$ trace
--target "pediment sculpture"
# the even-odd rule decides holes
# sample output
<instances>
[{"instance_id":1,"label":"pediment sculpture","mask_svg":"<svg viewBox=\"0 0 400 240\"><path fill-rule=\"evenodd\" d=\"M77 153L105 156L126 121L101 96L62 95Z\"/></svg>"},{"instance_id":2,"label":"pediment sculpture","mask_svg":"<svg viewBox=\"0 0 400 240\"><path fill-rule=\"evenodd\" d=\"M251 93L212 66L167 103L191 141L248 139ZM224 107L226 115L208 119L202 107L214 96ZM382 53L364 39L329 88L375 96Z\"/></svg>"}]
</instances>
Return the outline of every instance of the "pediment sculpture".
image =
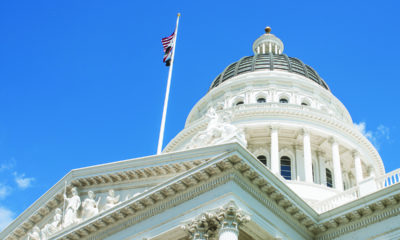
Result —
<instances>
[{"instance_id":1,"label":"pediment sculpture","mask_svg":"<svg viewBox=\"0 0 400 240\"><path fill-rule=\"evenodd\" d=\"M93 191L89 191L88 194L88 198L86 198L82 204L82 219L85 220L94 216L98 214L99 212L99 208L98 208L101 197L96 201L95 199L95 195Z\"/></svg>"},{"instance_id":2,"label":"pediment sculpture","mask_svg":"<svg viewBox=\"0 0 400 240\"><path fill-rule=\"evenodd\" d=\"M75 187L71 189L72 194L72 197L68 198L64 193L64 198L66 202L67 208L66 206L63 222L63 227L66 228L74 224L79 223L78 212L79 209L81 205L81 200L79 196L76 188Z\"/></svg>"},{"instance_id":3,"label":"pediment sculpture","mask_svg":"<svg viewBox=\"0 0 400 240\"><path fill-rule=\"evenodd\" d=\"M120 196L118 195L116 196L114 191L115 190L111 189L109 190L109 194L106 199L106 203L103 208L103 211L107 210L113 207L119 203L119 200Z\"/></svg>"},{"instance_id":4,"label":"pediment sculpture","mask_svg":"<svg viewBox=\"0 0 400 240\"><path fill-rule=\"evenodd\" d=\"M210 107L206 114L206 116L209 120L207 127L205 130L199 132L194 136L186 147L186 149L190 149L214 145L231 142L238 142L245 146L247 145L247 143L243 129L240 129L231 123L231 113L225 111L218 114L213 107Z\"/></svg>"},{"instance_id":5,"label":"pediment sculpture","mask_svg":"<svg viewBox=\"0 0 400 240\"><path fill-rule=\"evenodd\" d=\"M46 240L61 230L77 224L95 216L100 212L100 208L104 211L113 207L120 203L120 195L116 195L113 189L109 190L106 202L102 208L99 207L101 196L96 201L96 195L92 190L88 191L88 196L82 203L76 187L72 187L71 192L72 196L68 198L65 192L64 197L65 204L64 213L60 208L56 208L52 220L41 228L35 225L28 234L28 240ZM125 199L128 200L129 196Z\"/></svg>"}]
</instances>

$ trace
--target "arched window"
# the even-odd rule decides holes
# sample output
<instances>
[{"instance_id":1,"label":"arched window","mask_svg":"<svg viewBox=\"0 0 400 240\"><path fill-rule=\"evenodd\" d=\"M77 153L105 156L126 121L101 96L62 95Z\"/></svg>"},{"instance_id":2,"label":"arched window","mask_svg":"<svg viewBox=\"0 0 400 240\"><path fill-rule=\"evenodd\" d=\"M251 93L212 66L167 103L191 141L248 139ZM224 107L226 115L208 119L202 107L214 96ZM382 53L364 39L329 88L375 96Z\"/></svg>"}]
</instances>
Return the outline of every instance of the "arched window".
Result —
<instances>
[{"instance_id":1,"label":"arched window","mask_svg":"<svg viewBox=\"0 0 400 240\"><path fill-rule=\"evenodd\" d=\"M280 160L281 164L281 176L288 180L291 180L291 162L290 158L286 156L282 156Z\"/></svg>"},{"instance_id":2,"label":"arched window","mask_svg":"<svg viewBox=\"0 0 400 240\"><path fill-rule=\"evenodd\" d=\"M257 159L266 166L267 166L267 160L266 156L262 155L258 155L260 156L257 156Z\"/></svg>"},{"instance_id":3,"label":"arched window","mask_svg":"<svg viewBox=\"0 0 400 240\"><path fill-rule=\"evenodd\" d=\"M236 106L238 106L244 104L244 102L242 101L238 101L236 104Z\"/></svg>"},{"instance_id":4,"label":"arched window","mask_svg":"<svg viewBox=\"0 0 400 240\"><path fill-rule=\"evenodd\" d=\"M327 187L328 187L332 188L333 186L332 175L331 171L327 168L326 169L326 183Z\"/></svg>"},{"instance_id":5,"label":"arched window","mask_svg":"<svg viewBox=\"0 0 400 240\"><path fill-rule=\"evenodd\" d=\"M281 103L288 103L288 100L286 98L282 98L278 101Z\"/></svg>"},{"instance_id":6,"label":"arched window","mask_svg":"<svg viewBox=\"0 0 400 240\"><path fill-rule=\"evenodd\" d=\"M257 99L257 103L265 103L266 101L266 99L262 97Z\"/></svg>"}]
</instances>

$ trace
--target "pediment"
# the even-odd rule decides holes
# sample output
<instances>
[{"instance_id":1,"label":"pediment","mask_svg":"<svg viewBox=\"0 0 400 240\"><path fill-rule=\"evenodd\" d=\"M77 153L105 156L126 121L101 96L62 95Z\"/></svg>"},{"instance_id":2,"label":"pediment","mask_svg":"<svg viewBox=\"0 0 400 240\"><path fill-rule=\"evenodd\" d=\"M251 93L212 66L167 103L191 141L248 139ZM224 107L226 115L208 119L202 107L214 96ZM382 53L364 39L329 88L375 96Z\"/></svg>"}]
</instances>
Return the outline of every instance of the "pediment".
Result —
<instances>
[{"instance_id":1,"label":"pediment","mask_svg":"<svg viewBox=\"0 0 400 240\"><path fill-rule=\"evenodd\" d=\"M16 220L3 232L5 239L25 239L27 235L35 225L43 228L44 224L50 221L57 207L62 207L63 201L63 186L64 180L69 178L67 193L74 187L78 188L80 193L86 192L90 189L95 189L96 194L101 191L105 192L110 189L117 189L116 193L122 195L123 191L133 192L139 186L150 183L148 188L122 200L113 207L79 223L63 229L51 236L51 239L82 239L90 236L93 239L100 239L133 225L208 192L217 187L229 183L233 183L259 201L276 216L286 219L289 225L306 238L317 237L324 240L324 234L334 234L337 229L354 224L365 218L380 213L384 215L387 210L393 214L397 213L390 209L398 205L400 188L396 185L397 190L391 194L385 193L384 198L377 199L369 195L368 204L364 203L362 207L355 201L333 210L319 214L289 188L282 177L273 174L250 153L239 144L231 143L202 149L196 149L178 153L173 153L136 160L131 160L84 169L74 170L52 188ZM172 168L177 170L173 172L167 170ZM232 194L236 194L232 188Z\"/></svg>"}]
</instances>

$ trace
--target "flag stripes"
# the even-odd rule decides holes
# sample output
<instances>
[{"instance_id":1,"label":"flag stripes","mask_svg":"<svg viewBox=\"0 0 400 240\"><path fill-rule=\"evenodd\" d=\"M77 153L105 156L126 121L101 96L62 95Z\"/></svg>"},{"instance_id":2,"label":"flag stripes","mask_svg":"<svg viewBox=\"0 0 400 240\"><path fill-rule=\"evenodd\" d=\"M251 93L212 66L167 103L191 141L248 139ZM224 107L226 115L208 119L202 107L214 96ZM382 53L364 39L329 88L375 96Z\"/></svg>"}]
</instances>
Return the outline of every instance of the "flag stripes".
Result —
<instances>
[{"instance_id":1,"label":"flag stripes","mask_svg":"<svg viewBox=\"0 0 400 240\"><path fill-rule=\"evenodd\" d=\"M174 45L175 41L175 32L173 32L170 36L163 38L162 37L162 42L164 54L163 61L164 62L166 63L166 66L170 66L171 59Z\"/></svg>"}]
</instances>

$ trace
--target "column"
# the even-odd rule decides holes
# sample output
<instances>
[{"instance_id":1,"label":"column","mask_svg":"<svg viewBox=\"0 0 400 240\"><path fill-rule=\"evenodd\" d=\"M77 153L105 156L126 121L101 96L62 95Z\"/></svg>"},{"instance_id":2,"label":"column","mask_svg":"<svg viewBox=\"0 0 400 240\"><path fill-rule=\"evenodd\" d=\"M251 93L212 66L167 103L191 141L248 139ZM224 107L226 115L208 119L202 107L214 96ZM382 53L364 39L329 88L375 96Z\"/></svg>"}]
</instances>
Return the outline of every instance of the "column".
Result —
<instances>
[{"instance_id":1,"label":"column","mask_svg":"<svg viewBox=\"0 0 400 240\"><path fill-rule=\"evenodd\" d=\"M275 174L280 174L280 170L279 153L278 133L278 128L276 127L271 127L271 167L271 171Z\"/></svg>"},{"instance_id":2,"label":"column","mask_svg":"<svg viewBox=\"0 0 400 240\"><path fill-rule=\"evenodd\" d=\"M305 181L304 166L304 157L303 150L301 145L294 145L296 162L297 172L297 181Z\"/></svg>"},{"instance_id":3,"label":"column","mask_svg":"<svg viewBox=\"0 0 400 240\"><path fill-rule=\"evenodd\" d=\"M221 221L221 226L219 232L219 240L238 240L239 232L239 225L243 223L250 221L250 217L246 214L239 210L236 205L232 202L230 204L223 209L221 209L219 213L217 218Z\"/></svg>"},{"instance_id":4,"label":"column","mask_svg":"<svg viewBox=\"0 0 400 240\"><path fill-rule=\"evenodd\" d=\"M323 157L324 153L318 150L317 155L319 167L320 184L325 186L327 185L326 180L326 168L325 159Z\"/></svg>"},{"instance_id":5,"label":"column","mask_svg":"<svg viewBox=\"0 0 400 240\"><path fill-rule=\"evenodd\" d=\"M311 183L313 182L312 167L311 145L310 140L310 135L308 131L304 129L303 130L303 140L304 160L304 166L305 182Z\"/></svg>"},{"instance_id":6,"label":"column","mask_svg":"<svg viewBox=\"0 0 400 240\"><path fill-rule=\"evenodd\" d=\"M360 156L358 152L356 150L353 154L354 159L355 171L356 181L358 185L363 179L362 168Z\"/></svg>"},{"instance_id":7,"label":"column","mask_svg":"<svg viewBox=\"0 0 400 240\"><path fill-rule=\"evenodd\" d=\"M335 139L331 139L332 149L332 157L333 167L334 183L334 187L338 190L343 191L342 171L341 168L339 150L339 146Z\"/></svg>"}]
</instances>

